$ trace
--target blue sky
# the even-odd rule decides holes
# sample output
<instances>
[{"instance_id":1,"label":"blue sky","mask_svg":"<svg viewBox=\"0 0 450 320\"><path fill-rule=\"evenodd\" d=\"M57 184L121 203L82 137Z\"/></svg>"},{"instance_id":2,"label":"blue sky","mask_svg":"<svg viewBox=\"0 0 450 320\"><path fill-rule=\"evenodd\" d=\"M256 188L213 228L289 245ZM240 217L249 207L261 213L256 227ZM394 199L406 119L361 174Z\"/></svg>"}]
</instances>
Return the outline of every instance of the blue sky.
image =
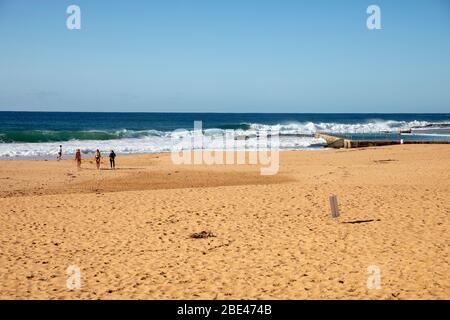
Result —
<instances>
[{"instance_id":1,"label":"blue sky","mask_svg":"<svg viewBox=\"0 0 450 320\"><path fill-rule=\"evenodd\" d=\"M177 0L140 1L44 0L36 1L0 0L0 110L198 112L450 112L450 0L328 0ZM67 30L66 25L66 9L71 3L81 7L81 30ZM382 30L367 30L367 6L377 4L381 9Z\"/></svg>"}]
</instances>

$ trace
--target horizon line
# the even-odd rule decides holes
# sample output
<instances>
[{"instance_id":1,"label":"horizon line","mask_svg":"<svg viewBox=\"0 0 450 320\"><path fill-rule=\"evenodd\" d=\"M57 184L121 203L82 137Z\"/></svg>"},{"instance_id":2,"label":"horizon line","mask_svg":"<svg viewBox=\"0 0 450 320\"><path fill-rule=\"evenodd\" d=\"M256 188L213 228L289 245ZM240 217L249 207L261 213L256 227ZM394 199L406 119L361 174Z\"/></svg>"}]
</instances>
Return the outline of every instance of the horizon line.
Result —
<instances>
[{"instance_id":1,"label":"horizon line","mask_svg":"<svg viewBox=\"0 0 450 320\"><path fill-rule=\"evenodd\" d=\"M46 113L137 113L170 114L400 114L439 114L450 115L450 112L220 112L208 111L204 112L200 111L185 112L177 111L60 111L56 110L52 111L40 110L0 110L0 113L10 113L14 112L27 113L39 112Z\"/></svg>"}]
</instances>

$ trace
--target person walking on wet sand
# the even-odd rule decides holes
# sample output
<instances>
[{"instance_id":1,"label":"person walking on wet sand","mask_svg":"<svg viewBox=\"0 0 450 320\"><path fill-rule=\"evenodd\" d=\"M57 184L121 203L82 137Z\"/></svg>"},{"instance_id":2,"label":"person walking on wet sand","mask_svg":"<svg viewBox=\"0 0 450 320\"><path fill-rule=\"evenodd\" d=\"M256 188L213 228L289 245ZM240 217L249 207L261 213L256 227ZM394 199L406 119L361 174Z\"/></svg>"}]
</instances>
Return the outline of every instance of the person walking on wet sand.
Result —
<instances>
[{"instance_id":1,"label":"person walking on wet sand","mask_svg":"<svg viewBox=\"0 0 450 320\"><path fill-rule=\"evenodd\" d=\"M99 150L100 149L97 149L95 155L96 166L99 171L100 168L101 154Z\"/></svg>"},{"instance_id":2,"label":"person walking on wet sand","mask_svg":"<svg viewBox=\"0 0 450 320\"><path fill-rule=\"evenodd\" d=\"M62 145L60 145L59 147L58 156L57 154L57 159L58 161L62 159Z\"/></svg>"},{"instance_id":3,"label":"person walking on wet sand","mask_svg":"<svg viewBox=\"0 0 450 320\"><path fill-rule=\"evenodd\" d=\"M77 164L77 168L80 169L81 167L81 153L80 149L77 149L75 155L75 159Z\"/></svg>"},{"instance_id":4,"label":"person walking on wet sand","mask_svg":"<svg viewBox=\"0 0 450 320\"><path fill-rule=\"evenodd\" d=\"M109 155L110 163L110 167L111 169L115 169L115 159L116 155L112 149Z\"/></svg>"}]
</instances>

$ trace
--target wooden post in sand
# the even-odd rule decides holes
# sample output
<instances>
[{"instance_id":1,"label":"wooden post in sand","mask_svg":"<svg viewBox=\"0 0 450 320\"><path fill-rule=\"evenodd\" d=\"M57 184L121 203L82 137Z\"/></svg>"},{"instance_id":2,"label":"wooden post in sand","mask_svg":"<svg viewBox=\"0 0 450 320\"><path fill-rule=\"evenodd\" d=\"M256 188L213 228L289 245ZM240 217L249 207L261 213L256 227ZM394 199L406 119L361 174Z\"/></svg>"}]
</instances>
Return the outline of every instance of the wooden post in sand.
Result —
<instances>
[{"instance_id":1,"label":"wooden post in sand","mask_svg":"<svg viewBox=\"0 0 450 320\"><path fill-rule=\"evenodd\" d=\"M339 209L337 201L337 197L334 195L330 195L329 200L330 201L331 213L332 218L336 218L339 217L340 213L339 214Z\"/></svg>"}]
</instances>

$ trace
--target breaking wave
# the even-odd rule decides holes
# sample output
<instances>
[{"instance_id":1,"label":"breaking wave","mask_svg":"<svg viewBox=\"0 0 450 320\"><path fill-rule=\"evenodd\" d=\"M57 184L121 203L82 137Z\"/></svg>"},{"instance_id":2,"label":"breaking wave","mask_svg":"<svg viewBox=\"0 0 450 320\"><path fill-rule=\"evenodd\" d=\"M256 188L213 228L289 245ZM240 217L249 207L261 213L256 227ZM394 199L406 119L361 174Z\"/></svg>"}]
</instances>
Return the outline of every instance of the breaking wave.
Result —
<instances>
[{"instance_id":1,"label":"breaking wave","mask_svg":"<svg viewBox=\"0 0 450 320\"><path fill-rule=\"evenodd\" d=\"M181 139L186 136L193 136L192 128L186 128L182 130L173 131L145 130L131 130L123 129L112 131L91 130L79 131L51 131L47 130L15 131L0 133L0 158L52 158L56 156L59 144L63 145L64 154L73 154L78 147L85 154L91 154L98 148L102 151L106 152L112 149L121 154L171 152L173 144L173 139ZM299 150L325 147L325 141L314 138L314 132L321 131L335 133L371 133L404 130L417 127L428 127L437 125L426 121L415 121L373 120L361 123L313 122L297 122L281 123L272 125L257 123L246 123L226 124L211 128L204 129L205 141L206 148L217 149L226 149L221 141L221 137L232 135L232 138L246 137L245 142L247 148L257 147L258 132L265 131L279 131L280 138L279 149L284 150Z\"/></svg>"}]
</instances>

